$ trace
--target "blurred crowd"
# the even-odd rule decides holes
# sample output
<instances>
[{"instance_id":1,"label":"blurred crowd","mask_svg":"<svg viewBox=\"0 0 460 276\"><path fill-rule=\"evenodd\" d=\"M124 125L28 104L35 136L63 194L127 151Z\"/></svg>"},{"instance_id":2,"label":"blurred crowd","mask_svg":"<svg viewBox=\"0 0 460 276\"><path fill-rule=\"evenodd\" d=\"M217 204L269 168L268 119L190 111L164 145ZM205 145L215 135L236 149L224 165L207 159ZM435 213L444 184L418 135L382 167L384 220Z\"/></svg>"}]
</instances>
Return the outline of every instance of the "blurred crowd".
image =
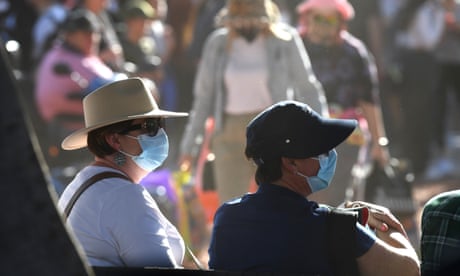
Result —
<instances>
[{"instance_id":1,"label":"blurred crowd","mask_svg":"<svg viewBox=\"0 0 460 276\"><path fill-rule=\"evenodd\" d=\"M59 144L62 138L83 125L81 98L95 89L113 80L137 75L148 80L161 107L175 111L191 111L194 100L193 87L205 44L209 34L216 29L215 18L226 2L220 0L0 0L0 37L10 54L11 61L24 92L48 162L56 181L64 185L78 168L64 170L76 162L87 163L89 156L85 151L61 152ZM354 9L354 16L347 19L346 30L364 44L362 48L369 52L369 60L375 65L374 102L380 105L383 116L380 124L384 131L374 131L385 140L379 142L389 147L391 155L406 161L417 179L445 176L454 169L452 164L440 159L447 149L447 131L450 127L449 106L460 106L460 37L460 2L453 0L349 0ZM167 126L171 144L169 157L164 167L176 171L180 157L179 150L186 122L178 120ZM300 0L274 0L280 11L281 21L303 33L298 8ZM312 62L321 54L313 47L305 47ZM315 72L327 91L327 76ZM335 73L345 75L350 72L345 69ZM437 173L427 173L434 165ZM333 19L320 24L334 24ZM433 164L432 160L440 160L439 164Z\"/></svg>"},{"instance_id":2,"label":"blurred crowd","mask_svg":"<svg viewBox=\"0 0 460 276\"><path fill-rule=\"evenodd\" d=\"M15 41L21 46L12 56L14 65L28 82L40 117L45 123L54 122L56 117L70 127L76 123L80 107L69 99L56 99L48 88L53 86L70 93L80 90L91 90L104 83L103 79L113 79L117 73L148 78L157 86L161 106L175 110L190 110L193 99L192 87L203 45L209 33L216 28L215 17L226 1L198 1L150 0L146 1L110 0L32 0L10 1L0 1L1 36L4 42ZM356 15L348 22L348 31L362 41L374 56L378 71L380 98L384 116L385 126L393 155L408 159L415 174L423 177L433 154L442 153L446 145L446 106L452 90L458 101L459 83L455 74L459 70L460 26L457 21L460 14L459 4L454 0L361 1L351 0ZM81 44L86 39L70 34L74 30L85 26L64 26L65 19L77 10L88 10L96 16L95 32L101 36L81 47L98 48L86 55L96 55L100 60L91 60L92 65L76 66L69 56L54 56L60 60L59 66L50 66L56 63L49 57L59 44L72 45L76 40ZM298 14L295 7L302 1L289 1L277 0L283 22L298 27ZM183 126L172 127L174 143L179 143ZM174 163L178 153L172 151L170 163Z\"/></svg>"}]
</instances>

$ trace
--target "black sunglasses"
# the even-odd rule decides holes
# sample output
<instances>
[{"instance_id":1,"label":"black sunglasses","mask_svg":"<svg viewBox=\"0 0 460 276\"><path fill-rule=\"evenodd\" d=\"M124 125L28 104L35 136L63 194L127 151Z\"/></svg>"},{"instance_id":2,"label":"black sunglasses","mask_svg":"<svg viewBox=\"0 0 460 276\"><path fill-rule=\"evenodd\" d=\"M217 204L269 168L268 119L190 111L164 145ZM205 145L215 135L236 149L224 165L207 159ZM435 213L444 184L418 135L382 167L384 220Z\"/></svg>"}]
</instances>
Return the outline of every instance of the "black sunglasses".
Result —
<instances>
[{"instance_id":1,"label":"black sunglasses","mask_svg":"<svg viewBox=\"0 0 460 276\"><path fill-rule=\"evenodd\" d=\"M145 130L148 135L151 136L155 136L160 128L164 128L165 126L165 119L163 118L149 118L142 122L144 123L131 125L119 133L120 134L126 134L129 132L136 130Z\"/></svg>"}]
</instances>

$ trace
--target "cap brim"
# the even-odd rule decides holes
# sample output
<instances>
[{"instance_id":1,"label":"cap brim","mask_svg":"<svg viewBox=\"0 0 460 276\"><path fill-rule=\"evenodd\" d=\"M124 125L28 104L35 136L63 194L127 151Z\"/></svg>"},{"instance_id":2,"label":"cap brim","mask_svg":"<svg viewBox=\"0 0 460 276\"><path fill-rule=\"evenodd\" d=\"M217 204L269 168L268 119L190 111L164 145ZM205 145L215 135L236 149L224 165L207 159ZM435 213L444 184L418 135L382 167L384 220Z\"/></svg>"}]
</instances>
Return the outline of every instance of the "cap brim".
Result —
<instances>
[{"instance_id":1,"label":"cap brim","mask_svg":"<svg viewBox=\"0 0 460 276\"><path fill-rule=\"evenodd\" d=\"M159 117L169 118L180 117L185 117L189 114L185 112L175 112L158 109L144 114L140 114L129 116L119 120L114 120L102 123L91 127L83 128L74 132L69 135L62 141L61 146L64 150L74 150L82 148L87 146L87 134L93 130L106 126L117 123L125 121L144 118Z\"/></svg>"},{"instance_id":2,"label":"cap brim","mask_svg":"<svg viewBox=\"0 0 460 276\"><path fill-rule=\"evenodd\" d=\"M290 148L286 157L297 158L301 159L314 157L326 153L335 148L349 137L349 135L353 132L357 125L357 120L321 118L314 127L314 133L305 134L306 136L302 138L306 142L299 142L299 139L295 144L295 148Z\"/></svg>"},{"instance_id":3,"label":"cap brim","mask_svg":"<svg viewBox=\"0 0 460 276\"><path fill-rule=\"evenodd\" d=\"M355 129L357 126L357 121L352 119L338 119L326 118L322 117L321 120L321 124L318 128L318 134L323 141L322 146L318 147L318 148L311 157L321 154L326 153L335 148L347 139Z\"/></svg>"}]
</instances>

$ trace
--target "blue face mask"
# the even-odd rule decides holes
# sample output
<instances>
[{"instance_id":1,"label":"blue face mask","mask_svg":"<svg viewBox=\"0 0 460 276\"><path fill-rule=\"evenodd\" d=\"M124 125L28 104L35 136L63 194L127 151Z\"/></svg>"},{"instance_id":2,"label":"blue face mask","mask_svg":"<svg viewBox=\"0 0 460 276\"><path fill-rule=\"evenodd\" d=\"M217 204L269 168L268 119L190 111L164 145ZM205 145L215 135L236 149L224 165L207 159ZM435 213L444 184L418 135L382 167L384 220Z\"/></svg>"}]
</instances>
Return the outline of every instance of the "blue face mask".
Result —
<instances>
[{"instance_id":1,"label":"blue face mask","mask_svg":"<svg viewBox=\"0 0 460 276\"><path fill-rule=\"evenodd\" d=\"M305 178L311 189L312 193L322 190L328 187L334 175L337 161L337 153L334 148L333 150L329 151L328 155L322 155L317 158L319 160L320 168L317 176L308 176L304 175L299 172L297 174Z\"/></svg>"},{"instance_id":2,"label":"blue face mask","mask_svg":"<svg viewBox=\"0 0 460 276\"><path fill-rule=\"evenodd\" d=\"M128 137L138 140L139 143L142 149L142 153L139 155L132 155L127 153L120 150L120 152L132 158L133 161L140 167L146 171L152 171L160 166L164 162L168 155L169 149L169 145L168 138L164 130L160 128L155 136L150 136L147 134L142 134L137 137L126 135Z\"/></svg>"}]
</instances>

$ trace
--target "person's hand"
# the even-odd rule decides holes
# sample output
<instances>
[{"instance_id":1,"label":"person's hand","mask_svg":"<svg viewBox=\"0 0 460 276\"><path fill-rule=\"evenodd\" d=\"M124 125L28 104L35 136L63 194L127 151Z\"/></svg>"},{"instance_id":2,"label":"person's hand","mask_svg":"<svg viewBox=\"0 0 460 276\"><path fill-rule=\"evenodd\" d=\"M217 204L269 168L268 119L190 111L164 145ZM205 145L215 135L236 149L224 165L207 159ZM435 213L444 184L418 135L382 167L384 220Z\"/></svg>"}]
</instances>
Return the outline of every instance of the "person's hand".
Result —
<instances>
[{"instance_id":1,"label":"person's hand","mask_svg":"<svg viewBox=\"0 0 460 276\"><path fill-rule=\"evenodd\" d=\"M391 213L389 209L383 206L378 205L366 202L358 201L353 202L349 202L345 204L345 208L349 206L352 208L362 207L366 207L369 211L368 226L375 231L376 236L381 240L391 246L398 248L405 248L415 252L412 246L405 230L403 226L399 220ZM416 256L416 253L413 254Z\"/></svg>"},{"instance_id":2,"label":"person's hand","mask_svg":"<svg viewBox=\"0 0 460 276\"><path fill-rule=\"evenodd\" d=\"M369 212L368 224L370 228L375 230L378 237L382 237L382 234L395 231L400 233L408 239L407 233L405 232L404 228L398 219L391 213L389 209L383 206L361 201L346 202L344 207L349 208L364 207L368 208Z\"/></svg>"}]
</instances>

